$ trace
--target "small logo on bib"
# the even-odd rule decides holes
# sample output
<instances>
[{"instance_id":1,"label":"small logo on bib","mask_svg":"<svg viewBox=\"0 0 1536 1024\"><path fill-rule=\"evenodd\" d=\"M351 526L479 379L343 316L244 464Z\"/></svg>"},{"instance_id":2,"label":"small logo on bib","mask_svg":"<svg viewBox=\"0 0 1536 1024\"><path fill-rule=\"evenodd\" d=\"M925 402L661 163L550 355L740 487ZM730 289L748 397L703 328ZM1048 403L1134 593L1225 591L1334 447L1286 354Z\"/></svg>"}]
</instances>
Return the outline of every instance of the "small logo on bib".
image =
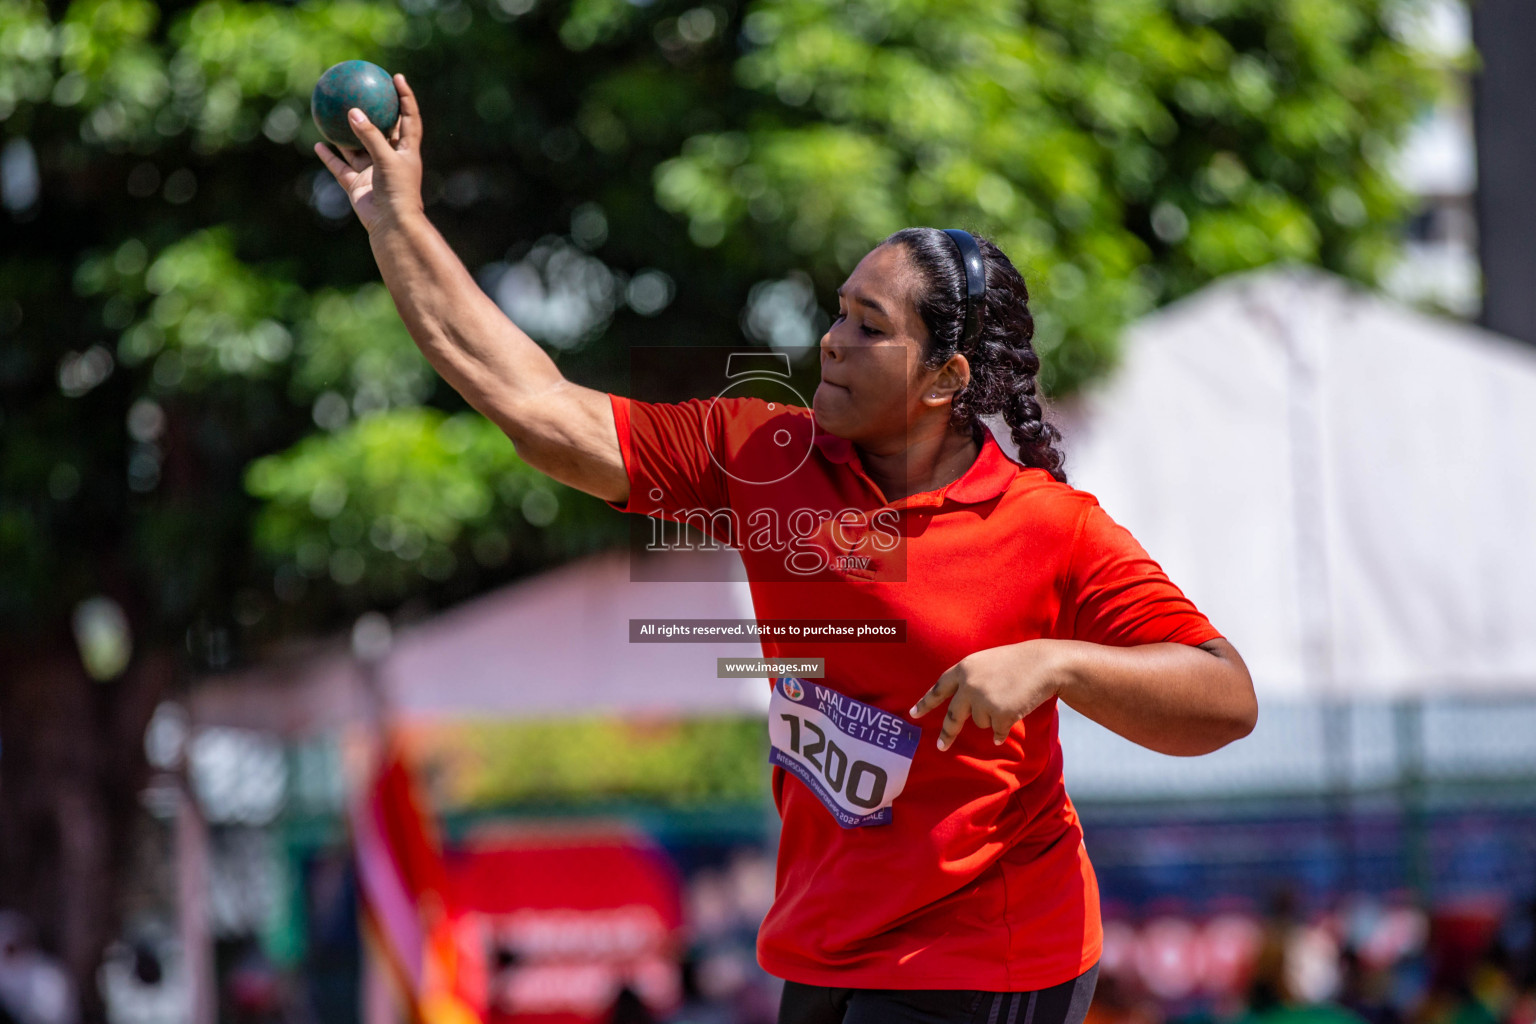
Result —
<instances>
[{"instance_id":1,"label":"small logo on bib","mask_svg":"<svg viewBox=\"0 0 1536 1024\"><path fill-rule=\"evenodd\" d=\"M817 682L785 677L773 689L769 710L770 762L791 772L809 788L844 828L888 824L892 819L892 804L904 788L921 730L896 715L847 696Z\"/></svg>"}]
</instances>

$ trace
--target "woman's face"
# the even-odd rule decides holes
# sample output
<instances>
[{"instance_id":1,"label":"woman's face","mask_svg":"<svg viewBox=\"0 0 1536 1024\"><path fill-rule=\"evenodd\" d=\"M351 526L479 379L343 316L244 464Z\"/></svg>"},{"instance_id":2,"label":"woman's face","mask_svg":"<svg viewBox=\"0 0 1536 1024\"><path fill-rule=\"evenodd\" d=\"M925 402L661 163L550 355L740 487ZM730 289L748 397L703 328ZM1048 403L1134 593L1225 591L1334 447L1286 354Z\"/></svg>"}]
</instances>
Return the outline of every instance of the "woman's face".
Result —
<instances>
[{"instance_id":1,"label":"woman's face","mask_svg":"<svg viewBox=\"0 0 1536 1024\"><path fill-rule=\"evenodd\" d=\"M904 248L896 245L880 245L865 256L839 289L839 314L820 341L821 381L811 402L817 422L827 432L878 449L901 450L907 444L910 432L924 416L942 411L941 427L948 419L948 400L964 381L953 387L957 360L963 376L969 377L964 358L958 356L936 371L921 365L929 334L913 299L919 280ZM928 397L936 391L942 396L937 404Z\"/></svg>"}]
</instances>

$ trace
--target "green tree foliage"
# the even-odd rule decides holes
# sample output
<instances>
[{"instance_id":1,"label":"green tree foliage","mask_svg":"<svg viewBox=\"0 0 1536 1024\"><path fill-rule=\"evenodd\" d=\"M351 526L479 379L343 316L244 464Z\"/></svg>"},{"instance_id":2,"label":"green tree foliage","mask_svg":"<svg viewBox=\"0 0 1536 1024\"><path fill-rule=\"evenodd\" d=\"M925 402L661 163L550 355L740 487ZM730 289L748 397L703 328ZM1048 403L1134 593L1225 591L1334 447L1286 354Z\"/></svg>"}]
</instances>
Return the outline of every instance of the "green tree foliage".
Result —
<instances>
[{"instance_id":1,"label":"green tree foliage","mask_svg":"<svg viewBox=\"0 0 1536 1024\"><path fill-rule=\"evenodd\" d=\"M83 597L104 588L101 567L116 564L141 643L190 642L195 663L217 668L252 645L415 596L437 604L619 537L618 514L529 472L497 430L465 410L413 347L377 278L363 235L313 155L306 97L318 73L335 60L363 54L410 73L430 109L430 210L486 285L582 380L622 390L629 343L734 339L741 278L707 279L710 256L687 242L684 225L654 203L649 168L677 152L688 135L728 123L730 58L725 9L706 44L669 56L650 31L668 15L636 8L545 10L519 0L449 5L76 2L55 13L40 3L4 0L0 7L0 109L12 163L35 161L42 182L35 200L13 201L0 277L7 454L0 520L0 607L11 621L60 619ZM679 293L684 277L705 283Z\"/></svg>"},{"instance_id":2,"label":"green tree foliage","mask_svg":"<svg viewBox=\"0 0 1536 1024\"><path fill-rule=\"evenodd\" d=\"M481 565L496 566L506 563L513 549L547 559L564 554L545 530L560 519L563 534L605 533L613 516L522 463L498 428L476 413L446 414L431 408L407 408L393 415L371 415L333 436L310 436L286 452L257 460L247 474L247 487L266 504L256 523L256 542L262 550L291 553L299 575L326 576L341 586L367 585L372 592L404 598L425 581L448 581L458 570L456 552L467 551ZM298 585L298 577L279 571L278 592ZM562 498L576 507L562 519Z\"/></svg>"},{"instance_id":3,"label":"green tree foliage","mask_svg":"<svg viewBox=\"0 0 1536 1024\"><path fill-rule=\"evenodd\" d=\"M738 82L782 101L728 132L696 136L658 172L658 198L689 219L692 239L717 246L728 236L742 244L788 245L783 257L846 267L872 238L905 223L975 225L990 234L1025 272L1037 298L1037 346L1044 352L1048 382L1061 393L1104 371L1113 354L1116 330L1129 319L1218 275L1275 261L1309 262L1371 283L1394 253L1403 200L1387 167L1395 144L1433 86L1423 60L1386 30L1388 16L1403 5L1371 0L1040 0L1013 4L943 0L774 0L752 6L742 30L749 47L736 66Z\"/></svg>"},{"instance_id":4,"label":"green tree foliage","mask_svg":"<svg viewBox=\"0 0 1536 1024\"><path fill-rule=\"evenodd\" d=\"M563 806L617 799L637 800L660 805L751 804L768 797L768 775L761 768L767 756L766 736L759 718L720 718L674 722L637 723L611 717L550 721L457 723L416 738L413 744L432 783L433 792L444 805L457 808L497 806L511 803L552 802Z\"/></svg>"}]
</instances>

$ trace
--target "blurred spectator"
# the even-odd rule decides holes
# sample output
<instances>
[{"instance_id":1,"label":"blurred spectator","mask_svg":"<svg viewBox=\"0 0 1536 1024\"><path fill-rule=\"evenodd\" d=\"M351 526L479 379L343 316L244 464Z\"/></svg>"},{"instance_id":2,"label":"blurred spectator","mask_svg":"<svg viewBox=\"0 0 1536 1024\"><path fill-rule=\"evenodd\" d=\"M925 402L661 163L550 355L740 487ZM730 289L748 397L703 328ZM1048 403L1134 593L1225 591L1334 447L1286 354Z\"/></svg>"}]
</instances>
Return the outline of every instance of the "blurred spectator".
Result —
<instances>
[{"instance_id":1,"label":"blurred spectator","mask_svg":"<svg viewBox=\"0 0 1536 1024\"><path fill-rule=\"evenodd\" d=\"M745 848L736 851L725 866L700 869L689 879L687 897L692 942L684 966L685 1005L674 1019L687 1024L774 1024L782 983L767 974L757 963L755 948L757 930L772 900L774 881L774 861L761 850Z\"/></svg>"},{"instance_id":2,"label":"blurred spectator","mask_svg":"<svg viewBox=\"0 0 1536 1024\"><path fill-rule=\"evenodd\" d=\"M1337 946L1331 946L1323 929L1303 927L1297 919L1297 903L1294 893L1283 889L1272 897L1249 987L1247 1014L1240 1019L1245 1024L1364 1024L1363 1018L1341 1004L1326 1001L1337 979ZM1334 963L1325 965L1323 958L1331 950Z\"/></svg>"},{"instance_id":3,"label":"blurred spectator","mask_svg":"<svg viewBox=\"0 0 1536 1024\"><path fill-rule=\"evenodd\" d=\"M1391 1000L1392 980L1389 969L1370 965L1354 948L1346 948L1341 955L1342 979L1339 1001L1341 1005L1370 1024L1402 1024L1402 1015Z\"/></svg>"},{"instance_id":4,"label":"blurred spectator","mask_svg":"<svg viewBox=\"0 0 1536 1024\"><path fill-rule=\"evenodd\" d=\"M1514 990L1504 1024L1536 1024L1536 897L1532 897L1517 914L1512 914L1506 924L1503 937L1509 951L1512 981Z\"/></svg>"},{"instance_id":5,"label":"blurred spectator","mask_svg":"<svg viewBox=\"0 0 1536 1024\"><path fill-rule=\"evenodd\" d=\"M1341 956L1342 982L1339 991L1339 1004L1369 1024L1402 1024L1402 1014L1392 1002L1392 973L1382 967L1372 967L1356 949L1345 949Z\"/></svg>"},{"instance_id":6,"label":"blurred spectator","mask_svg":"<svg viewBox=\"0 0 1536 1024\"><path fill-rule=\"evenodd\" d=\"M1431 920L1430 951L1433 968L1429 990L1411 1019L1414 1024L1499 1024L1507 1007L1513 1000L1513 985L1497 941L1500 923L1497 914L1486 906L1453 907L1435 915Z\"/></svg>"},{"instance_id":7,"label":"blurred spectator","mask_svg":"<svg viewBox=\"0 0 1536 1024\"><path fill-rule=\"evenodd\" d=\"M222 989L223 1019L238 1024L275 1024L284 1018L284 984L279 973L254 940L242 940L224 977Z\"/></svg>"},{"instance_id":8,"label":"blurred spectator","mask_svg":"<svg viewBox=\"0 0 1536 1024\"><path fill-rule=\"evenodd\" d=\"M654 1024L656 1019L642 999L630 988L626 985L619 990L608 1024Z\"/></svg>"},{"instance_id":9,"label":"blurred spectator","mask_svg":"<svg viewBox=\"0 0 1536 1024\"><path fill-rule=\"evenodd\" d=\"M1287 951L1296 929L1295 914L1295 896L1290 890L1281 890L1272 896L1249 988L1248 1005L1251 1012L1261 1014L1291 1002L1293 997L1287 965Z\"/></svg>"},{"instance_id":10,"label":"blurred spectator","mask_svg":"<svg viewBox=\"0 0 1536 1024\"><path fill-rule=\"evenodd\" d=\"M17 1024L77 1024L78 1004L71 983L59 963L36 947L31 924L21 915L12 911L0 911L0 1019Z\"/></svg>"}]
</instances>

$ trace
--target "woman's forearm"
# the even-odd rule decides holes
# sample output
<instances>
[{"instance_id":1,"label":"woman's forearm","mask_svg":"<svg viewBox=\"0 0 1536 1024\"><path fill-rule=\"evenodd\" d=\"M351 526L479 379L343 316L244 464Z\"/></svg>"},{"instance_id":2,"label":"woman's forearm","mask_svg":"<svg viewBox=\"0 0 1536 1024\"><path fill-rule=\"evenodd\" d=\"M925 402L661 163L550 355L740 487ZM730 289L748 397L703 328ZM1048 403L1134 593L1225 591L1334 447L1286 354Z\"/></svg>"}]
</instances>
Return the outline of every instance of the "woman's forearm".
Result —
<instances>
[{"instance_id":1,"label":"woman's forearm","mask_svg":"<svg viewBox=\"0 0 1536 1024\"><path fill-rule=\"evenodd\" d=\"M417 213L380 223L370 232L370 243L384 281L408 330L430 363L471 405L516 437L519 405L564 383L561 373L541 347L514 325L481 289L426 215Z\"/></svg>"},{"instance_id":2,"label":"woman's forearm","mask_svg":"<svg viewBox=\"0 0 1536 1024\"><path fill-rule=\"evenodd\" d=\"M1078 712L1135 743L1169 755L1196 755L1208 753L1250 733L1256 723L1257 705L1249 675L1234 647L1222 639L1201 646L1161 643L1131 647L1114 647L1075 641L1058 641L1065 655L1059 699Z\"/></svg>"},{"instance_id":3,"label":"woman's forearm","mask_svg":"<svg viewBox=\"0 0 1536 1024\"><path fill-rule=\"evenodd\" d=\"M1257 706L1247 669L1233 646L1220 637L1198 647L1170 642L1119 648L1079 641L1042 638L973 652L947 670L908 712L917 720L944 704L948 708L938 736L939 749L948 749L967 722L992 731L994 742L1000 745L1015 724L1053 697L1131 741L1166 754L1196 755L1210 752L1249 733L1256 722Z\"/></svg>"}]
</instances>

